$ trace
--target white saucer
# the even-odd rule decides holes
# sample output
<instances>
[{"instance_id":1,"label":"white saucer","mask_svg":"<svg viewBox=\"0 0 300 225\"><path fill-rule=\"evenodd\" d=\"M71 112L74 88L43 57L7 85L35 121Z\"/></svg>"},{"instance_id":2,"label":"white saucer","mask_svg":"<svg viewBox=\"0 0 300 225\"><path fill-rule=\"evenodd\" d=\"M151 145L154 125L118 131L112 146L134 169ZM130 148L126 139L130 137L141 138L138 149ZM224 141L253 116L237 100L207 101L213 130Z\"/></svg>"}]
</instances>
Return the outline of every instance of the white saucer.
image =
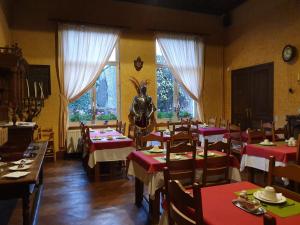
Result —
<instances>
[{"instance_id":1,"label":"white saucer","mask_svg":"<svg viewBox=\"0 0 300 225\"><path fill-rule=\"evenodd\" d=\"M20 172L19 171L15 172L9 173L3 176L3 177L10 178L18 178L23 177L29 174L31 172Z\"/></svg>"},{"instance_id":2,"label":"white saucer","mask_svg":"<svg viewBox=\"0 0 300 225\"><path fill-rule=\"evenodd\" d=\"M275 201L264 198L263 193L262 191L257 191L253 193L253 196L259 200L263 201L264 202L275 204L280 204L286 202L286 197L285 197L280 193L276 193L277 199L276 201L275 199Z\"/></svg>"},{"instance_id":3,"label":"white saucer","mask_svg":"<svg viewBox=\"0 0 300 225\"><path fill-rule=\"evenodd\" d=\"M163 149L155 149L153 148L149 150L149 152L154 153L161 153L165 150Z\"/></svg>"},{"instance_id":4,"label":"white saucer","mask_svg":"<svg viewBox=\"0 0 300 225\"><path fill-rule=\"evenodd\" d=\"M23 167L19 168L17 164L16 166L9 167L9 170L16 171L20 171L29 169L31 166L32 165L24 165Z\"/></svg>"},{"instance_id":5,"label":"white saucer","mask_svg":"<svg viewBox=\"0 0 300 225\"><path fill-rule=\"evenodd\" d=\"M263 142L258 143L261 145L268 146L273 146L276 145L272 142L267 142L269 143Z\"/></svg>"},{"instance_id":6,"label":"white saucer","mask_svg":"<svg viewBox=\"0 0 300 225\"><path fill-rule=\"evenodd\" d=\"M216 154L213 152L208 152L207 155L208 157L213 156ZM202 151L203 152L199 152L198 155L203 156L204 156L204 152Z\"/></svg>"},{"instance_id":7,"label":"white saucer","mask_svg":"<svg viewBox=\"0 0 300 225\"><path fill-rule=\"evenodd\" d=\"M23 159L16 161L12 162L12 163L17 165L21 164L21 161L24 160L25 162L25 164L30 164L35 160L27 159Z\"/></svg>"}]
</instances>

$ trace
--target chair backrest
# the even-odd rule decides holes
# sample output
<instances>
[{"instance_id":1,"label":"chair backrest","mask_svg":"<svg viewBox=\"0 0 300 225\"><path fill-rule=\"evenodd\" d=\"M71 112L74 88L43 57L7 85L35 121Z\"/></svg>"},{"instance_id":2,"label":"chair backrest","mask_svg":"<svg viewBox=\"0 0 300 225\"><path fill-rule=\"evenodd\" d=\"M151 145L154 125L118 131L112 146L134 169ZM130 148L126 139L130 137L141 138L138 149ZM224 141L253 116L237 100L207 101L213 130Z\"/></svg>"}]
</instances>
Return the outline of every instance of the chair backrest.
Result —
<instances>
[{"instance_id":1,"label":"chair backrest","mask_svg":"<svg viewBox=\"0 0 300 225\"><path fill-rule=\"evenodd\" d=\"M208 127L217 127L217 119L214 117L210 118L209 118L207 123Z\"/></svg>"},{"instance_id":2,"label":"chair backrest","mask_svg":"<svg viewBox=\"0 0 300 225\"><path fill-rule=\"evenodd\" d=\"M128 136L127 134L128 138L130 138L134 140L135 140L136 136L136 128L134 124L129 124L128 129Z\"/></svg>"},{"instance_id":3,"label":"chair backrest","mask_svg":"<svg viewBox=\"0 0 300 225\"><path fill-rule=\"evenodd\" d=\"M229 127L229 121L225 119L223 119L221 118L219 123L219 127L221 128L228 129Z\"/></svg>"},{"instance_id":4,"label":"chair backrest","mask_svg":"<svg viewBox=\"0 0 300 225\"><path fill-rule=\"evenodd\" d=\"M232 123L229 123L229 132L241 132L241 130L240 126Z\"/></svg>"},{"instance_id":5,"label":"chair backrest","mask_svg":"<svg viewBox=\"0 0 300 225\"><path fill-rule=\"evenodd\" d=\"M266 225L276 225L276 221L275 217L272 216L266 213L265 213L263 217L263 224Z\"/></svg>"},{"instance_id":6,"label":"chair backrest","mask_svg":"<svg viewBox=\"0 0 300 225\"><path fill-rule=\"evenodd\" d=\"M192 143L193 139L192 134L189 130L187 131L183 131L176 133L173 131L171 133L170 139L171 145L174 145L179 143L182 142L188 143Z\"/></svg>"},{"instance_id":7,"label":"chair backrest","mask_svg":"<svg viewBox=\"0 0 300 225\"><path fill-rule=\"evenodd\" d=\"M193 184L193 191L190 195L178 180L169 180L168 182L166 195L167 199L167 203L168 209L167 208L168 218L169 224L188 225L200 225L204 224L203 219L202 200L200 187L198 183Z\"/></svg>"},{"instance_id":8,"label":"chair backrest","mask_svg":"<svg viewBox=\"0 0 300 225\"><path fill-rule=\"evenodd\" d=\"M126 129L126 122L122 123L122 124L120 132L121 130L120 134L121 132L124 136L125 135Z\"/></svg>"},{"instance_id":9,"label":"chair backrest","mask_svg":"<svg viewBox=\"0 0 300 225\"><path fill-rule=\"evenodd\" d=\"M274 177L280 177L278 178L284 177L295 183L295 185L299 184L300 182L300 165L294 164L288 164L284 167L281 166L275 167L275 157L270 155L269 159L269 163L268 180L267 184L274 187L275 188L277 192L283 193L283 195L294 200L299 201L300 201L300 194L296 192L287 189L278 185L274 184Z\"/></svg>"},{"instance_id":10,"label":"chair backrest","mask_svg":"<svg viewBox=\"0 0 300 225\"><path fill-rule=\"evenodd\" d=\"M184 181L185 184L190 185L194 183L195 181L196 157L196 144L194 141L192 144L188 143L180 143L176 145L172 146L171 145L170 141L167 141L166 164L166 165L168 169L168 174L166 174L165 181L172 180L177 180ZM176 156L183 157L182 159L177 159ZM189 155L189 157L186 156Z\"/></svg>"},{"instance_id":11,"label":"chair backrest","mask_svg":"<svg viewBox=\"0 0 300 225\"><path fill-rule=\"evenodd\" d=\"M172 131L174 132L179 131L185 131L189 132L190 130L191 124L189 120L181 120L179 124L175 123L173 123L173 127Z\"/></svg>"},{"instance_id":12,"label":"chair backrest","mask_svg":"<svg viewBox=\"0 0 300 225\"><path fill-rule=\"evenodd\" d=\"M255 130L247 129L248 140L247 141L248 144L258 143L264 141L265 137L266 139L265 133L261 130Z\"/></svg>"},{"instance_id":13,"label":"chair backrest","mask_svg":"<svg viewBox=\"0 0 300 225\"><path fill-rule=\"evenodd\" d=\"M273 142L278 141L283 141L288 138L287 131L286 127L280 128L278 128L276 129L274 124L272 134L272 140Z\"/></svg>"},{"instance_id":14,"label":"chair backrest","mask_svg":"<svg viewBox=\"0 0 300 225\"><path fill-rule=\"evenodd\" d=\"M155 130L156 132L163 131L168 129L169 131L170 128L169 121L165 122L157 123L155 125Z\"/></svg>"},{"instance_id":15,"label":"chair backrest","mask_svg":"<svg viewBox=\"0 0 300 225\"><path fill-rule=\"evenodd\" d=\"M141 141L140 139L141 146L138 147L140 148L136 150L148 150L153 148L153 142L156 142L154 143L159 144L159 148L163 149L164 148L163 141L164 143L164 138L162 136L158 136L151 133L145 136L141 136ZM150 142L150 145L147 144Z\"/></svg>"},{"instance_id":16,"label":"chair backrest","mask_svg":"<svg viewBox=\"0 0 300 225\"><path fill-rule=\"evenodd\" d=\"M203 161L202 187L203 186L210 186L214 185L230 183L229 175L230 157L230 143L217 142L212 144L208 145L208 140L205 140L204 148ZM226 155L222 156L212 157L208 156L209 150L213 150L222 151Z\"/></svg>"},{"instance_id":17,"label":"chair backrest","mask_svg":"<svg viewBox=\"0 0 300 225\"><path fill-rule=\"evenodd\" d=\"M300 164L300 133L298 136L297 143L297 147L296 158L296 162L299 166Z\"/></svg>"},{"instance_id":18,"label":"chair backrest","mask_svg":"<svg viewBox=\"0 0 300 225\"><path fill-rule=\"evenodd\" d=\"M38 140L53 140L54 137L54 133L53 128L38 128L37 139Z\"/></svg>"},{"instance_id":19,"label":"chair backrest","mask_svg":"<svg viewBox=\"0 0 300 225\"><path fill-rule=\"evenodd\" d=\"M261 121L261 129L264 133L266 137L271 137L273 139L274 123L272 122L265 122Z\"/></svg>"},{"instance_id":20,"label":"chair backrest","mask_svg":"<svg viewBox=\"0 0 300 225\"><path fill-rule=\"evenodd\" d=\"M117 119L116 124L116 131L120 133L122 132L122 121L118 121Z\"/></svg>"}]
</instances>

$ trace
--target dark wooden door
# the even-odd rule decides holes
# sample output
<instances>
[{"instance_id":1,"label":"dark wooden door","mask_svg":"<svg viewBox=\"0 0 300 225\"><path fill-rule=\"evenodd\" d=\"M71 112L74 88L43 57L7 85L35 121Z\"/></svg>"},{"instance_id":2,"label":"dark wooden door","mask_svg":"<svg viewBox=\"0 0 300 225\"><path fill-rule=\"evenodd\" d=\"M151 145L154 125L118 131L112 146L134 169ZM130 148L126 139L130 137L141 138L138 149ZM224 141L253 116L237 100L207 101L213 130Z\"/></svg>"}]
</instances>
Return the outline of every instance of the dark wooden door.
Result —
<instances>
[{"instance_id":1,"label":"dark wooden door","mask_svg":"<svg viewBox=\"0 0 300 225\"><path fill-rule=\"evenodd\" d=\"M273 63L264 64L240 69L232 71L232 121L236 124L240 124L242 129L253 128L259 128L261 121L273 121L273 88L274 84L273 79L274 67Z\"/></svg>"}]
</instances>

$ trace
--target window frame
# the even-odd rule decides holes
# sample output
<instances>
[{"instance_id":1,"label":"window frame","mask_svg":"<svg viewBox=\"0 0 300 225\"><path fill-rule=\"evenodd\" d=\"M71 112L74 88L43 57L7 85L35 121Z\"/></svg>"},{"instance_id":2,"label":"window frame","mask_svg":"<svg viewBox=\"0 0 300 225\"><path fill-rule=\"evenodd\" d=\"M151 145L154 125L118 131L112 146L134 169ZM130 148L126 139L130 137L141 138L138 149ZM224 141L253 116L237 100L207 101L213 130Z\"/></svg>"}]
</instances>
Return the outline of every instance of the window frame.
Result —
<instances>
[{"instance_id":1,"label":"window frame","mask_svg":"<svg viewBox=\"0 0 300 225\"><path fill-rule=\"evenodd\" d=\"M120 84L120 69L119 50L119 43L117 42L115 46L113 51L115 51L115 61L108 61L104 67L108 66L106 65L115 66L116 68L116 81L117 101L117 120L110 120L109 119L108 124L115 124L118 119L119 121L121 114L121 110L120 95L121 97L120 91L121 93ZM92 114L92 120L90 121L85 121L87 125L99 125L103 124L104 120L96 120L95 108L96 104L96 83L92 88L87 91L91 91L90 102L91 100ZM77 126L80 121L73 122L68 119L69 126ZM102 73L102 72L103 71L99 72Z\"/></svg>"}]
</instances>

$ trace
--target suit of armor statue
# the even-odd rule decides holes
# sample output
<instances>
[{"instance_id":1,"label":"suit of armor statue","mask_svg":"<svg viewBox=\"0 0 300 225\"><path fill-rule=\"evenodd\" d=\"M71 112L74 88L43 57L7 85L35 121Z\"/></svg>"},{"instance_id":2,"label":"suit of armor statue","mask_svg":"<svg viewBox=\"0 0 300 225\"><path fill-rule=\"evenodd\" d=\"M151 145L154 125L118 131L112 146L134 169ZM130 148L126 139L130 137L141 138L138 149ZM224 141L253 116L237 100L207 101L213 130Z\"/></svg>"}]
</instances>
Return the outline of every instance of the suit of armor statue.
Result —
<instances>
[{"instance_id":1,"label":"suit of armor statue","mask_svg":"<svg viewBox=\"0 0 300 225\"><path fill-rule=\"evenodd\" d=\"M132 124L135 124L138 129L143 129L148 130L148 131L152 129L151 127L154 123L154 113L156 110L151 97L147 95L147 86L148 82L147 81L143 81L139 82L134 78L130 79L135 86L135 87L138 93L138 95L134 97L131 108L130 109L129 119Z\"/></svg>"},{"instance_id":2,"label":"suit of armor statue","mask_svg":"<svg viewBox=\"0 0 300 225\"><path fill-rule=\"evenodd\" d=\"M134 98L132 105L131 111L133 115L134 123L137 126L143 128L148 127L150 122L151 117L156 109L153 103L152 104L152 99L151 97L146 95L146 86L142 86L140 89L140 94Z\"/></svg>"}]
</instances>

